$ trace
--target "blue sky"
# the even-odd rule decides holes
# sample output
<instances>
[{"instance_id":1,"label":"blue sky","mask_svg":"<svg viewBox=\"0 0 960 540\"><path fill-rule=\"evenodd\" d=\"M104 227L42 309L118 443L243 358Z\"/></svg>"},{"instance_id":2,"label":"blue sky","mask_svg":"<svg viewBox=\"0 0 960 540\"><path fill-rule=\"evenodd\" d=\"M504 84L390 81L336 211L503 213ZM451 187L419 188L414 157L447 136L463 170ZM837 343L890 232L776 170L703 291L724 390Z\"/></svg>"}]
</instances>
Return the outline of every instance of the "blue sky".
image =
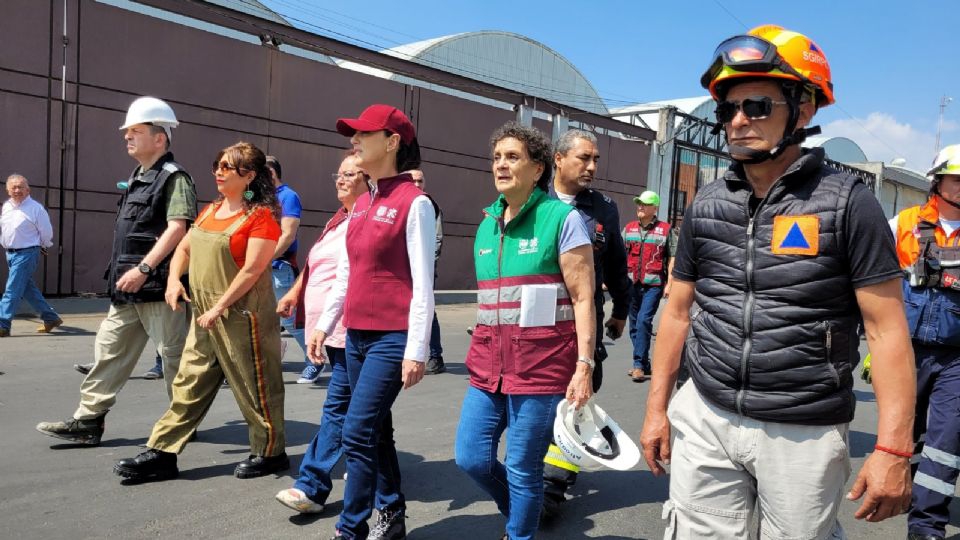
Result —
<instances>
[{"instance_id":1,"label":"blue sky","mask_svg":"<svg viewBox=\"0 0 960 540\"><path fill-rule=\"evenodd\" d=\"M960 142L960 45L955 28L960 6L955 0L918 1L822 1L788 2L741 0L603 1L592 2L492 0L460 2L446 0L335 2L323 0L260 0L280 14L317 33L350 35L369 48L383 48L455 33L480 30L502 30L522 34L547 45L569 59L589 79L610 107L705 94L697 82L717 42L762 23L774 23L809 35L825 51L832 69L838 103L819 112L817 119L827 135L846 136L856 141L873 161L905 157L912 168L925 169L933 157L940 99L944 95L956 98L946 109L941 146Z\"/></svg>"}]
</instances>

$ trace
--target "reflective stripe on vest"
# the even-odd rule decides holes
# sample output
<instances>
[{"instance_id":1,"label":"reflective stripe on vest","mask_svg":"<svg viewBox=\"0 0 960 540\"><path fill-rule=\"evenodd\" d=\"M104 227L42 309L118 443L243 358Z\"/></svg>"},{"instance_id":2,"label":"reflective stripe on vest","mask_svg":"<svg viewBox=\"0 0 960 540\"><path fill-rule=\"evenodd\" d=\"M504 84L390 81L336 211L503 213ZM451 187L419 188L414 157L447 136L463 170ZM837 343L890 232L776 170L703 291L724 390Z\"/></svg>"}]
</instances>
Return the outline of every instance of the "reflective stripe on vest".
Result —
<instances>
[{"instance_id":1,"label":"reflective stripe on vest","mask_svg":"<svg viewBox=\"0 0 960 540\"><path fill-rule=\"evenodd\" d=\"M520 320L522 291L525 285L554 285L557 290L557 303L555 316L557 322L574 320L573 306L568 292L560 274L508 277L497 280L490 280L478 282L478 310L477 323L487 325L519 324Z\"/></svg>"}]
</instances>

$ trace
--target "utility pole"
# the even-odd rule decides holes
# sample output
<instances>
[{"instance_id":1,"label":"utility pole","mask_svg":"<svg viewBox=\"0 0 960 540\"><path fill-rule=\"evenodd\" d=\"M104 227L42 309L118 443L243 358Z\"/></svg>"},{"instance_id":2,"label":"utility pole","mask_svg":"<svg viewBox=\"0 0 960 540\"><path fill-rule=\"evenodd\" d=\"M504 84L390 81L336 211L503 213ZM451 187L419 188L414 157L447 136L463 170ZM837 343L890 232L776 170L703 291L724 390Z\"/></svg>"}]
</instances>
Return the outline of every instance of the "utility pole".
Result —
<instances>
[{"instance_id":1,"label":"utility pole","mask_svg":"<svg viewBox=\"0 0 960 540\"><path fill-rule=\"evenodd\" d=\"M943 125L944 113L947 106L953 99L953 98L943 95L940 101L939 108L939 113L937 130L935 148L933 156L936 156L940 149L942 126Z\"/></svg>"}]
</instances>

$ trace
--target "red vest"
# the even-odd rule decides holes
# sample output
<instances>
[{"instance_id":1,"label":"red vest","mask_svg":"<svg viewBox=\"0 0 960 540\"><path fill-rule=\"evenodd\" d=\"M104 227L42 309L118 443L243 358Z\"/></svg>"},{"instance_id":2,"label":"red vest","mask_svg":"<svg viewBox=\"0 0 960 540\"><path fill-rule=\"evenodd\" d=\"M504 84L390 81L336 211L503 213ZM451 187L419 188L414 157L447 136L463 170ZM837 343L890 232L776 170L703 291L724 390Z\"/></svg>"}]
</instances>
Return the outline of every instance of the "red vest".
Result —
<instances>
[{"instance_id":1,"label":"red vest","mask_svg":"<svg viewBox=\"0 0 960 540\"><path fill-rule=\"evenodd\" d=\"M344 307L343 324L347 329L386 331L407 330L412 292L412 283L406 238L407 220L413 200L424 193L413 184L410 174L402 174L395 177L380 179L373 199L369 193L362 195L355 204L347 230L346 244L350 267L350 273Z\"/></svg>"},{"instance_id":2,"label":"red vest","mask_svg":"<svg viewBox=\"0 0 960 540\"><path fill-rule=\"evenodd\" d=\"M662 221L654 221L651 228L641 227L639 221L631 221L624 229L624 239L627 251L627 266L632 282L650 286L662 286L666 281L666 269L664 265L665 255L670 232L670 225Z\"/></svg>"}]
</instances>

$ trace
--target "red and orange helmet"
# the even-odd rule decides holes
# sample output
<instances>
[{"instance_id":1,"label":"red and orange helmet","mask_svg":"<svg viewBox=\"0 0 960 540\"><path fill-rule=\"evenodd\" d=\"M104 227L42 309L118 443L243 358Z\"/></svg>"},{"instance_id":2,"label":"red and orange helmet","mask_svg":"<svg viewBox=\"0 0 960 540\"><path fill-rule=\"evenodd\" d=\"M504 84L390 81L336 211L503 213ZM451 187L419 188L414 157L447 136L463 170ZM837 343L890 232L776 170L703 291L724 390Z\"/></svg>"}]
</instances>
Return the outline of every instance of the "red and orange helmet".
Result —
<instances>
[{"instance_id":1,"label":"red and orange helmet","mask_svg":"<svg viewBox=\"0 0 960 540\"><path fill-rule=\"evenodd\" d=\"M701 78L701 84L719 102L718 84L738 78L769 78L801 82L815 93L816 106L822 107L835 102L829 64L821 49L810 39L802 34L788 30L776 25L763 25L752 29L746 34L732 37L722 42L714 52L712 63Z\"/></svg>"}]
</instances>

